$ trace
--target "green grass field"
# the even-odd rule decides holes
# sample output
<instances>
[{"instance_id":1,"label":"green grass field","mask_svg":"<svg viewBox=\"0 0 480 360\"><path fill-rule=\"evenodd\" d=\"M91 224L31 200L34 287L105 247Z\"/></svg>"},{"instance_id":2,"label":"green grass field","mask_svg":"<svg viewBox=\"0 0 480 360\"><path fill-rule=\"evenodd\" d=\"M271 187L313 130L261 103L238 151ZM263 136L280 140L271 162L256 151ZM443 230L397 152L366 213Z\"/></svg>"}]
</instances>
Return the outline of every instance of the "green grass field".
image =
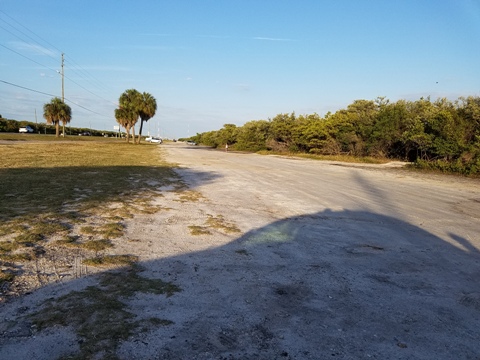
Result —
<instances>
[{"instance_id":1,"label":"green grass field","mask_svg":"<svg viewBox=\"0 0 480 360\"><path fill-rule=\"evenodd\" d=\"M158 146L149 144L133 145L114 138L72 137L57 139L53 136L22 134L2 135L0 137L0 260L6 269L0 275L0 283L13 280L21 263L30 262L58 246L91 250L93 259L87 259L85 263L103 265L107 263L99 258L106 251L95 251L95 245L123 235L123 221L130 218L136 213L151 213L161 210L158 206L151 205L150 201L160 186L169 185L178 181L171 165L163 161ZM114 262L110 256L108 264Z\"/></svg>"},{"instance_id":2,"label":"green grass field","mask_svg":"<svg viewBox=\"0 0 480 360\"><path fill-rule=\"evenodd\" d=\"M27 316L38 330L55 325L71 326L82 341L79 352L67 358L93 358L98 354L113 354L121 339L125 339L140 329L170 325L173 321L155 318L139 323L124 301L138 292L172 295L181 289L160 279L146 279L139 275L141 268L135 255L113 253L115 240L124 235L125 221L140 213L151 214L165 209L150 202L161 195L158 187L172 185L180 192L184 187L168 163L163 160L161 150L157 145L147 144L134 145L115 138L71 137L57 139L49 135L0 134L0 302L11 296L15 297L32 290L21 286L29 281L33 288L66 279L71 279L91 273L87 267L112 269L99 274L99 285L89 287L82 291L74 291L57 299L49 298L41 308ZM82 259L79 272L77 258Z\"/></svg>"}]
</instances>

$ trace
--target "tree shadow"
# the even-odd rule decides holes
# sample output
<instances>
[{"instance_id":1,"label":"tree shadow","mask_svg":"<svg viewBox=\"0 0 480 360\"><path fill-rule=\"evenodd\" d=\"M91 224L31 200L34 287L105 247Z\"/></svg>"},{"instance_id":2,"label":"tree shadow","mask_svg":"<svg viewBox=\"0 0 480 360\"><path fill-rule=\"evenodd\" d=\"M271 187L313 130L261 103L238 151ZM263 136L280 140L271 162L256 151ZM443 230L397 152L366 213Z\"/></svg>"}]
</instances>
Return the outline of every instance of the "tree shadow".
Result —
<instances>
[{"instance_id":1,"label":"tree shadow","mask_svg":"<svg viewBox=\"0 0 480 360\"><path fill-rule=\"evenodd\" d=\"M341 358L444 358L475 358L480 352L478 337L478 322L480 315L480 286L477 280L480 270L479 251L467 239L451 234L469 250L463 250L417 227L390 217L362 211L327 211L285 219L247 233L232 243L212 250L169 258L144 264L151 271L168 274L184 291L163 304L166 316L175 321L174 326L157 330L142 338L150 345L141 348L147 358L180 359L193 357L205 358L319 359L333 356ZM132 341L121 347L127 358L140 349Z\"/></svg>"},{"instance_id":2,"label":"tree shadow","mask_svg":"<svg viewBox=\"0 0 480 360\"><path fill-rule=\"evenodd\" d=\"M70 167L38 168L18 168L0 169L0 219L5 221L20 216L26 217L31 216L35 217L52 211L57 212L71 206L78 207L88 204L99 204L120 199L133 198L139 194L151 192L158 192L158 188L167 187L180 188L183 182L170 166L105 166L99 167L74 166ZM218 174L207 173L185 169L186 176L197 179L197 185L214 180L218 177Z\"/></svg>"},{"instance_id":3,"label":"tree shadow","mask_svg":"<svg viewBox=\"0 0 480 360\"><path fill-rule=\"evenodd\" d=\"M480 314L480 285L477 280L480 273L480 253L468 240L452 233L453 245L425 231L395 218L366 211L326 211L288 218L248 232L232 242L216 248L141 263L144 277L165 279L179 286L183 290L167 298L163 295L139 294L128 301L129 307L140 320L154 314L171 322L170 326L159 326L131 337L117 348L117 356L122 359L140 358L146 359L320 359L332 357L346 359L426 359L475 358L480 352L478 325ZM65 348L69 344L59 345L57 349Z\"/></svg>"}]
</instances>

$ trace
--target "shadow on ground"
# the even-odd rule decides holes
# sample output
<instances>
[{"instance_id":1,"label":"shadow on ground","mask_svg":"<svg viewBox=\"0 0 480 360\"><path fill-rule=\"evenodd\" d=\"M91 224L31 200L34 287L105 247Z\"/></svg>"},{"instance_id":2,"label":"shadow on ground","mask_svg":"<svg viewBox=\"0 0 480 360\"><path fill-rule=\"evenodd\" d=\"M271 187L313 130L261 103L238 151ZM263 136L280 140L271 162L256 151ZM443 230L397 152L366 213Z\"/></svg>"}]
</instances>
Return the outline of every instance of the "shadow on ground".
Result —
<instances>
[{"instance_id":1,"label":"shadow on ground","mask_svg":"<svg viewBox=\"0 0 480 360\"><path fill-rule=\"evenodd\" d=\"M156 192L160 186L171 186L181 189L182 180L178 177L171 166L70 166L68 167L0 169L0 219L7 220L20 216L38 216L53 211L65 211L65 207L80 207L88 203L100 204L121 199L127 200L130 196L133 202L135 195L150 191ZM184 169L185 174L192 178L202 179L199 184L214 180L219 175Z\"/></svg>"},{"instance_id":2,"label":"shadow on ground","mask_svg":"<svg viewBox=\"0 0 480 360\"><path fill-rule=\"evenodd\" d=\"M129 300L129 308L141 319L155 314L174 323L167 326L159 326L133 336L116 348L116 356L121 359L425 359L476 359L480 353L478 325L480 317L480 257L478 251L468 240L451 233L451 244L419 228L393 218L365 211L327 211L285 219L247 233L225 246L143 263L143 276L171 281L183 290L170 297L139 293ZM27 344L37 341L37 347L52 347L51 358L71 352L77 345L75 339L62 343L55 343L53 339L58 329L36 339L29 337L5 340L0 353L2 359L14 345L18 350L16 359L22 358L22 349L28 349Z\"/></svg>"}]
</instances>

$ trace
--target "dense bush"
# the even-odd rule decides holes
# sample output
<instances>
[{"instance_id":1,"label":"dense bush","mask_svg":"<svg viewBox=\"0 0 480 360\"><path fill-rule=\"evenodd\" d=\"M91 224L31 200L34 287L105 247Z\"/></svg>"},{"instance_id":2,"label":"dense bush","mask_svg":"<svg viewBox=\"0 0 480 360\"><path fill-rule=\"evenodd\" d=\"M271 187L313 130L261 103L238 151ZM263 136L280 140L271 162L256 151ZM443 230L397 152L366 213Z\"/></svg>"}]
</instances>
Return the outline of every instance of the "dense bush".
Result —
<instances>
[{"instance_id":1,"label":"dense bush","mask_svg":"<svg viewBox=\"0 0 480 360\"><path fill-rule=\"evenodd\" d=\"M394 103L382 97L372 100L356 100L346 108L333 113L327 113L323 118L316 114L307 115L279 114L272 119L251 121L240 127L228 123L220 130L198 134L193 138L196 142L215 147L223 147L228 143L231 149L251 151L270 150L277 152L293 152L332 155L344 154L358 156L385 157L413 161L418 166L465 174L477 174L480 170L480 97L460 98L453 102L444 98L433 101L428 98L422 98L416 101L400 100Z\"/></svg>"}]
</instances>

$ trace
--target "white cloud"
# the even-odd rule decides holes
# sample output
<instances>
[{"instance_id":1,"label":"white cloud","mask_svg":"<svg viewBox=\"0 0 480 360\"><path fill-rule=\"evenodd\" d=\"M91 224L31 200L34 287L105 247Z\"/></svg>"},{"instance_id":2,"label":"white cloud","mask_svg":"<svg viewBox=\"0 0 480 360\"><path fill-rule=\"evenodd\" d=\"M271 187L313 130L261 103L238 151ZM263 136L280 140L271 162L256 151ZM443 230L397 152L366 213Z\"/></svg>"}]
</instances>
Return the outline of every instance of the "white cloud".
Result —
<instances>
[{"instance_id":1,"label":"white cloud","mask_svg":"<svg viewBox=\"0 0 480 360\"><path fill-rule=\"evenodd\" d=\"M235 89L240 91L244 91L246 92L251 90L251 89L250 85L241 83L237 84L235 84Z\"/></svg>"},{"instance_id":2,"label":"white cloud","mask_svg":"<svg viewBox=\"0 0 480 360\"><path fill-rule=\"evenodd\" d=\"M39 45L26 43L24 42L15 41L10 43L10 44L18 50L26 51L32 54L40 55L44 55L52 57L54 57L58 56L57 52L46 48Z\"/></svg>"},{"instance_id":3,"label":"white cloud","mask_svg":"<svg viewBox=\"0 0 480 360\"><path fill-rule=\"evenodd\" d=\"M287 42L294 41L294 40L286 38L280 38L262 37L253 37L254 40L272 41L278 41Z\"/></svg>"},{"instance_id":4,"label":"white cloud","mask_svg":"<svg viewBox=\"0 0 480 360\"><path fill-rule=\"evenodd\" d=\"M127 67L108 65L103 66L95 65L91 66L85 65L81 67L85 70L105 71L114 71L127 72L132 71L132 69Z\"/></svg>"}]
</instances>

